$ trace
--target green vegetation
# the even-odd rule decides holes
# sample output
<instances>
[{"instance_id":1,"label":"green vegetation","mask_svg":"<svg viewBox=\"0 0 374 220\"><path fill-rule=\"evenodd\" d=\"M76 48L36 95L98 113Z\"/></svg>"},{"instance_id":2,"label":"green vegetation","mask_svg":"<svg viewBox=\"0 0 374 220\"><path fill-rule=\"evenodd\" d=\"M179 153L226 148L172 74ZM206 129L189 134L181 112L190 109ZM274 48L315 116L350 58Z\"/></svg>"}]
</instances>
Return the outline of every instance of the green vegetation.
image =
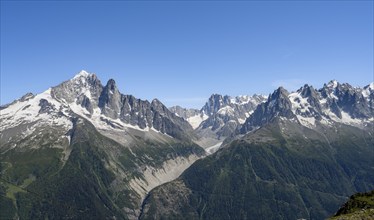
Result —
<instances>
[{"instance_id":1,"label":"green vegetation","mask_svg":"<svg viewBox=\"0 0 374 220\"><path fill-rule=\"evenodd\" d=\"M133 177L142 178L141 168L148 165L157 167L161 165L163 161L179 156L187 156L194 152L203 153L202 149L196 145L185 143L175 143L159 145L152 143L138 142L132 151L116 142L99 134L91 124L84 121L75 124L72 134L71 145L58 148L46 146L34 146L12 149L0 155L0 200L1 210L0 219L11 219L15 218L26 219L60 219L64 218L81 219L104 219L109 218L126 219L130 216L135 217L141 204L140 196L129 187L129 182ZM67 161L61 160L67 152Z\"/></svg>"},{"instance_id":2,"label":"green vegetation","mask_svg":"<svg viewBox=\"0 0 374 220\"><path fill-rule=\"evenodd\" d=\"M182 218L187 215L192 219L323 219L331 215L345 199L349 195L356 191L369 189L374 187L374 178L372 154L373 141L361 130L350 127L341 127L338 132L329 136L329 141L320 133L311 130L301 131L308 136L304 136L297 134L303 127L297 127L283 135L278 126L271 124L256 131L238 140L233 141L229 146L206 158L195 163L183 173L180 179L161 186L152 191L146 201L144 208L143 219L166 218ZM175 194L175 186L178 181L182 183L177 184L185 194L184 198ZM168 200L180 205L175 207Z\"/></svg>"},{"instance_id":3,"label":"green vegetation","mask_svg":"<svg viewBox=\"0 0 374 220\"><path fill-rule=\"evenodd\" d=\"M13 219L16 215L17 210L16 209L14 204L14 200L13 202L12 199L6 196L6 187L4 183L2 182L0 182L1 183L0 186L0 219Z\"/></svg>"},{"instance_id":4,"label":"green vegetation","mask_svg":"<svg viewBox=\"0 0 374 220\"><path fill-rule=\"evenodd\" d=\"M350 197L350 198L338 211L335 215L334 217L330 218L331 219L342 219L340 220L349 219L374 219L374 190L371 191L366 193L358 193Z\"/></svg>"}]
</instances>

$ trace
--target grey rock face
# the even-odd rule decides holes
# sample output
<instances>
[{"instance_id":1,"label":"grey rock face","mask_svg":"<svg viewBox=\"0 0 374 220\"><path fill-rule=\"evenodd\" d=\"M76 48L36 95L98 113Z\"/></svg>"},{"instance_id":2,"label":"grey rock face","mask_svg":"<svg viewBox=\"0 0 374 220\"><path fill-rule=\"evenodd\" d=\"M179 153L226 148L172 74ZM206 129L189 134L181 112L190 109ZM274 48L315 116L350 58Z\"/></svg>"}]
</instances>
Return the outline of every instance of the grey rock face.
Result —
<instances>
[{"instance_id":1,"label":"grey rock face","mask_svg":"<svg viewBox=\"0 0 374 220\"><path fill-rule=\"evenodd\" d=\"M115 126L109 119L117 120L118 119L125 123L144 129L148 127L169 135L173 137L185 139L192 134L192 128L187 121L182 118L175 115L165 106L159 100L153 100L151 104L148 100L140 100L131 95L122 95L119 91L114 80L110 79L104 87L98 78L93 74L89 74L83 71L72 79L52 88L51 95L58 100L68 104L73 103L86 109L89 114L87 117L92 117L96 108L102 116L100 120L111 126Z\"/></svg>"},{"instance_id":2,"label":"grey rock face","mask_svg":"<svg viewBox=\"0 0 374 220\"><path fill-rule=\"evenodd\" d=\"M292 105L288 97L289 93L282 87L280 87L271 94L266 102L259 105L257 107L253 114L249 117L243 125L240 130L241 133L246 133L252 130L257 127L261 126L270 122L277 117L284 117L290 119L295 119L296 117L292 111Z\"/></svg>"},{"instance_id":3,"label":"grey rock face","mask_svg":"<svg viewBox=\"0 0 374 220\"><path fill-rule=\"evenodd\" d=\"M206 136L207 133L216 135L219 138L228 136L235 130L237 126L244 122L247 117L254 111L258 104L263 103L266 99L263 95L243 96L231 97L227 95L223 96L219 94L213 94L200 110L194 109L186 109L179 106L170 107L170 110L177 115L182 117L187 120L193 117L195 119L202 120L201 125L195 124L197 131L200 135L198 136Z\"/></svg>"},{"instance_id":4,"label":"grey rock face","mask_svg":"<svg viewBox=\"0 0 374 220\"><path fill-rule=\"evenodd\" d=\"M119 117L120 111L120 107L122 106L121 99L121 95L118 90L114 80L110 79L107 83L107 84L104 88L99 98L99 103L98 105L101 110L102 113L111 118L116 119Z\"/></svg>"},{"instance_id":5,"label":"grey rock face","mask_svg":"<svg viewBox=\"0 0 374 220\"><path fill-rule=\"evenodd\" d=\"M290 93L281 87L273 92L266 102L259 105L253 113L240 128L240 133L244 134L268 123L278 117L282 117L290 120L297 121L302 124L309 123L315 127L315 121L322 123L322 121L332 121L351 124L354 123L361 126L370 121L373 116L373 105L370 105L373 99L371 97L374 91L370 90L370 85L363 89L355 88L348 84L341 84L336 81L331 81L319 90L315 90L312 86L305 85L295 92Z\"/></svg>"},{"instance_id":6,"label":"grey rock face","mask_svg":"<svg viewBox=\"0 0 374 220\"><path fill-rule=\"evenodd\" d=\"M78 102L82 104L80 105L84 108L91 114L93 113L93 108L94 106L92 104L90 100L87 96L83 95L82 97L79 97Z\"/></svg>"},{"instance_id":7,"label":"grey rock face","mask_svg":"<svg viewBox=\"0 0 374 220\"><path fill-rule=\"evenodd\" d=\"M313 87L306 84L296 92L299 93L301 97L306 99L309 105L308 109L305 111L298 109L296 110L296 114L300 115L304 117L314 117L320 120L323 113L322 112L322 108L319 100L320 98L320 94L319 96L318 91L313 88ZM297 98L295 101L300 102L302 101Z\"/></svg>"},{"instance_id":8,"label":"grey rock face","mask_svg":"<svg viewBox=\"0 0 374 220\"><path fill-rule=\"evenodd\" d=\"M201 111L209 116L209 118L203 122L201 124L199 129L210 129L215 132L219 136L229 136L235 129L239 125L244 122L247 117L254 111L258 104L262 103L266 100L264 96L257 95L249 96L240 96L236 97L224 96L215 94L210 97L208 101L201 110Z\"/></svg>"},{"instance_id":9,"label":"grey rock face","mask_svg":"<svg viewBox=\"0 0 374 220\"><path fill-rule=\"evenodd\" d=\"M164 105L158 100L154 99L151 104L151 110L154 112L153 117L153 125L155 129L168 134L174 137L176 137L180 139L184 139L187 138L183 132L183 131L187 133L188 134L192 135L192 131L193 131L191 126L187 121L182 118L177 116L174 114Z\"/></svg>"},{"instance_id":10,"label":"grey rock face","mask_svg":"<svg viewBox=\"0 0 374 220\"><path fill-rule=\"evenodd\" d=\"M202 109L203 112L209 116L211 116L216 113L217 113L219 109L223 106L224 106L228 105L230 101L228 100L231 99L227 96L223 96L219 94L213 94L209 99Z\"/></svg>"},{"instance_id":11,"label":"grey rock face","mask_svg":"<svg viewBox=\"0 0 374 220\"><path fill-rule=\"evenodd\" d=\"M362 89L352 87L352 86L346 83L342 84L335 81L330 81L327 85L325 84L323 88L319 90L322 97L327 100L327 107L331 106L331 107L338 117L341 118L341 111L348 113L351 117L361 119L372 117L372 113L373 109L369 104L370 100L370 95L374 93L372 92L369 93L369 99L365 98L362 93ZM365 87L368 88L369 86Z\"/></svg>"},{"instance_id":12,"label":"grey rock face","mask_svg":"<svg viewBox=\"0 0 374 220\"><path fill-rule=\"evenodd\" d=\"M21 100L19 101L26 101L36 96L34 94L29 92L30 93L27 93L19 99Z\"/></svg>"},{"instance_id":13,"label":"grey rock face","mask_svg":"<svg viewBox=\"0 0 374 220\"><path fill-rule=\"evenodd\" d=\"M194 116L199 115L201 114L200 110L196 109L187 109L180 106L172 106L174 107L170 107L169 110L174 113L178 116L183 118L186 119Z\"/></svg>"},{"instance_id":14,"label":"grey rock face","mask_svg":"<svg viewBox=\"0 0 374 220\"><path fill-rule=\"evenodd\" d=\"M39 114L48 113L49 113L54 110L53 104L52 106L46 99L41 99L39 102L39 106L41 107L39 111Z\"/></svg>"},{"instance_id":15,"label":"grey rock face","mask_svg":"<svg viewBox=\"0 0 374 220\"><path fill-rule=\"evenodd\" d=\"M56 98L57 100L61 100L69 103L76 102L79 97L84 95L89 96L91 102L97 105L98 101L103 89L103 87L100 81L95 74L89 74L83 71L72 79L64 82L57 86L52 88L51 93L52 97ZM76 104L81 104L80 102Z\"/></svg>"}]
</instances>

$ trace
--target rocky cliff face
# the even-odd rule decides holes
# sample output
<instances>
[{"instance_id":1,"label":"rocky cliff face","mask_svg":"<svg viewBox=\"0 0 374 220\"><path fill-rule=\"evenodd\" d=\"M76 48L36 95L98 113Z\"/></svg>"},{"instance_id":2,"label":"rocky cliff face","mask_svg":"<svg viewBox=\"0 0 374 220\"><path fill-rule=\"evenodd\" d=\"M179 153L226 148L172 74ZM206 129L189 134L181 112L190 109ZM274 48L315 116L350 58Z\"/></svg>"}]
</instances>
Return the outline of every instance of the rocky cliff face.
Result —
<instances>
[{"instance_id":1,"label":"rocky cliff face","mask_svg":"<svg viewBox=\"0 0 374 220\"><path fill-rule=\"evenodd\" d=\"M83 113L90 121L97 122L92 118L99 118L100 121L109 125L115 126L117 120L122 123L131 125L140 129L152 129L171 136L177 138L187 139L186 135L192 135L192 127L183 119L172 114L162 103L155 99L151 103L146 100L136 99L134 96L121 94L118 89L114 80L110 79L104 87L95 75L83 71L72 79L52 88L52 96L62 102L75 107L76 112L80 111L79 114Z\"/></svg>"},{"instance_id":2,"label":"rocky cliff face","mask_svg":"<svg viewBox=\"0 0 374 220\"><path fill-rule=\"evenodd\" d=\"M235 97L212 95L201 110L185 109L178 107L169 109L156 99L151 101L138 99L131 95L121 94L114 80L109 80L104 87L96 76L83 71L73 78L36 95L28 94L9 104L0 107L0 207L4 207L0 213L0 218L9 219L107 218L126 219L156 219L160 218L195 219L296 219L300 218L321 219L332 215L347 196L357 191L368 191L374 187L372 149L374 83L360 89L333 80L318 90L307 84L293 93L279 87L268 97L254 95ZM206 157L206 153L197 143L204 145L210 156Z\"/></svg>"},{"instance_id":3,"label":"rocky cliff face","mask_svg":"<svg viewBox=\"0 0 374 220\"><path fill-rule=\"evenodd\" d=\"M259 95L247 96L240 96L233 98L228 96L224 96L215 94L210 97L208 101L204 106L201 111L210 117L202 123L201 126L202 130L210 127L211 130L216 131L218 135L227 136L234 130L227 127L235 127L245 121L258 105L267 99L263 96Z\"/></svg>"},{"instance_id":4,"label":"rocky cliff face","mask_svg":"<svg viewBox=\"0 0 374 220\"><path fill-rule=\"evenodd\" d=\"M354 88L348 84L341 84L335 81L331 81L320 89L316 90L311 86L305 85L295 92L290 93L282 88L277 89L269 98L266 102L258 106L255 111L246 121L240 129L241 134L246 133L272 121L275 117L281 117L296 121L301 124L314 129L319 124L326 124L341 123L361 127L365 127L374 120L374 110L370 96L370 86L367 86L366 89Z\"/></svg>"},{"instance_id":5,"label":"rocky cliff face","mask_svg":"<svg viewBox=\"0 0 374 220\"><path fill-rule=\"evenodd\" d=\"M1 108L0 141L0 182L1 206L9 210L0 216L7 219L18 218L24 219L57 218L105 218L136 219L139 214L142 200L150 189L177 177L196 160L206 155L204 150L193 142L194 136L192 128L188 122L172 113L158 100L149 101L137 99L133 96L121 94L112 78L104 87L95 75L82 71L73 78L38 95L27 94L20 99Z\"/></svg>"},{"instance_id":6,"label":"rocky cliff face","mask_svg":"<svg viewBox=\"0 0 374 220\"><path fill-rule=\"evenodd\" d=\"M347 84L340 85L337 81L332 81L318 91L307 84L295 92L290 93L283 88L279 88L270 95L266 102L259 104L253 113L248 117L243 125L239 125L236 132L224 141L220 149L211 156L198 161L189 168L176 180L161 186L151 191L144 204L141 219L166 218L182 218L186 216L191 219L323 219L332 215L347 196L354 192L371 190L374 186L372 151L373 142L372 131L374 123L373 114L366 114L373 111L370 98L372 95L371 84L363 89L351 87ZM221 99L213 99L215 104Z\"/></svg>"},{"instance_id":7,"label":"rocky cliff face","mask_svg":"<svg viewBox=\"0 0 374 220\"><path fill-rule=\"evenodd\" d=\"M198 143L206 149L208 153L212 153L220 147L220 143L227 137L231 135L236 129L240 125L251 115L256 107L262 102L266 101L266 97L261 95L231 97L226 95L224 96L217 94L213 94L208 100L201 110L191 109L184 109L178 106L170 108L171 111L187 120L193 127L198 138L196 142Z\"/></svg>"},{"instance_id":8,"label":"rocky cliff face","mask_svg":"<svg viewBox=\"0 0 374 220\"><path fill-rule=\"evenodd\" d=\"M323 219L332 215L349 194L356 191L365 191L373 188L374 176L371 171L373 163L371 154L373 142L369 132L352 126L344 125L332 129L325 133L308 128L296 122L285 120L275 120L258 129L226 144L214 154L195 163L182 174L180 178L176 180L152 190L144 205L142 219L150 219L162 217L182 218L186 216L191 219L244 219L248 218L261 219Z\"/></svg>"}]
</instances>

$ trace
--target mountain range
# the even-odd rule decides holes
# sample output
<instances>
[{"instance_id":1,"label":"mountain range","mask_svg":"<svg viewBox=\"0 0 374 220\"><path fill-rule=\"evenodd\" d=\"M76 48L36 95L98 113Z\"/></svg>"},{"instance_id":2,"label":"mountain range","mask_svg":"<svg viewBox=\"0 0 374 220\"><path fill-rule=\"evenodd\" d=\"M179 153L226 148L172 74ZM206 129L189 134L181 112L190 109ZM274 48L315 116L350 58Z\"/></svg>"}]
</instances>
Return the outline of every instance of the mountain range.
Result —
<instances>
[{"instance_id":1,"label":"mountain range","mask_svg":"<svg viewBox=\"0 0 374 220\"><path fill-rule=\"evenodd\" d=\"M1 219L79 218L108 219L319 219L333 215L342 203L353 193L372 190L374 186L374 129L374 83L360 88L332 80L318 90L306 84L294 93L280 87L268 96L259 95L231 97L226 95L213 94L201 109L188 109L178 106L168 108L157 99L150 101L138 99L131 95L121 94L112 78L104 86L96 75L82 71L74 77L37 95L29 93L9 104L0 107L0 195Z\"/></svg>"}]
</instances>

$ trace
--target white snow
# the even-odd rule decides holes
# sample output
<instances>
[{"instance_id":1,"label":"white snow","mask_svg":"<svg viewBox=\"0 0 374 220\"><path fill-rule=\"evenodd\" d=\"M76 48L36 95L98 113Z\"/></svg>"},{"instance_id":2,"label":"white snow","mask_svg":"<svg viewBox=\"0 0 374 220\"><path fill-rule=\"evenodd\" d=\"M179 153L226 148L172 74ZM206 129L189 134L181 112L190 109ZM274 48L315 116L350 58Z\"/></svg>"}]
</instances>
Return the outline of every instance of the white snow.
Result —
<instances>
[{"instance_id":1,"label":"white snow","mask_svg":"<svg viewBox=\"0 0 374 220\"><path fill-rule=\"evenodd\" d=\"M226 106L221 108L217 111L217 114L224 115L230 115L234 114L234 109L230 106Z\"/></svg>"},{"instance_id":2,"label":"white snow","mask_svg":"<svg viewBox=\"0 0 374 220\"><path fill-rule=\"evenodd\" d=\"M327 103L327 99L321 99L319 100L320 104L325 105Z\"/></svg>"},{"instance_id":3,"label":"white snow","mask_svg":"<svg viewBox=\"0 0 374 220\"><path fill-rule=\"evenodd\" d=\"M341 111L342 118L341 121L342 123L351 124L357 124L361 123L361 120L359 119L354 119L347 113L343 111Z\"/></svg>"},{"instance_id":4,"label":"white snow","mask_svg":"<svg viewBox=\"0 0 374 220\"><path fill-rule=\"evenodd\" d=\"M254 111L252 110L250 111L245 113L245 118L238 118L238 122L241 124L244 124L247 118L248 118L252 115Z\"/></svg>"},{"instance_id":5,"label":"white snow","mask_svg":"<svg viewBox=\"0 0 374 220\"><path fill-rule=\"evenodd\" d=\"M71 143L71 139L70 135L65 135L64 137L68 139L68 143L70 144Z\"/></svg>"},{"instance_id":6,"label":"white snow","mask_svg":"<svg viewBox=\"0 0 374 220\"><path fill-rule=\"evenodd\" d=\"M257 105L261 103L262 102L258 100L255 98L260 98L265 99L262 101L266 101L266 96L262 95L256 95L256 94L252 96L246 95L240 95L235 97L231 97L230 99L230 103L235 104L242 105L250 103L250 102L254 104L255 105Z\"/></svg>"},{"instance_id":7,"label":"white snow","mask_svg":"<svg viewBox=\"0 0 374 220\"><path fill-rule=\"evenodd\" d=\"M304 113L310 110L307 108L311 107L306 98L303 98L299 93L295 92L289 95L289 99L290 99L292 105L292 109L293 113L297 116L298 119L301 124L307 127L312 128L316 125L316 119L313 117L307 117L297 114L296 113L296 112L300 112ZM343 111L341 112L342 116L342 118L341 119L336 116L330 109L326 108L325 104L327 103L327 99L322 99L321 98L320 103L324 106L322 111L327 115L331 118L330 119L322 117L321 123L326 124L331 124L331 120L336 122L353 125L358 125L363 123L363 121L359 119L355 119L353 118L347 113ZM331 81L329 84L330 87L335 88L337 85L337 81ZM332 93L330 93L328 98L337 99L337 97Z\"/></svg>"},{"instance_id":8,"label":"white snow","mask_svg":"<svg viewBox=\"0 0 374 220\"><path fill-rule=\"evenodd\" d=\"M365 90L363 90L362 93L363 97L365 98L369 97L370 93L371 92L367 89Z\"/></svg>"},{"instance_id":9,"label":"white snow","mask_svg":"<svg viewBox=\"0 0 374 220\"><path fill-rule=\"evenodd\" d=\"M244 124L244 123L246 120L247 119L239 118L238 117L238 121L240 124Z\"/></svg>"},{"instance_id":10,"label":"white snow","mask_svg":"<svg viewBox=\"0 0 374 220\"><path fill-rule=\"evenodd\" d=\"M69 105L70 109L75 113L84 117L87 115L90 115L90 112L86 111L88 110L84 108L83 107L78 105L74 102L70 104Z\"/></svg>"},{"instance_id":11,"label":"white snow","mask_svg":"<svg viewBox=\"0 0 374 220\"><path fill-rule=\"evenodd\" d=\"M372 118L369 119L364 121L356 118L357 119L352 118L347 112L341 111L342 118L341 119L336 115L329 109L325 109L324 112L326 114L330 117L333 121L345 124L354 125L358 125L362 124L366 121L372 121ZM326 121L328 121L327 119Z\"/></svg>"},{"instance_id":12,"label":"white snow","mask_svg":"<svg viewBox=\"0 0 374 220\"><path fill-rule=\"evenodd\" d=\"M305 117L298 115L296 115L298 119L301 124L307 127L312 128L315 126L315 118L313 117Z\"/></svg>"},{"instance_id":13,"label":"white snow","mask_svg":"<svg viewBox=\"0 0 374 220\"><path fill-rule=\"evenodd\" d=\"M334 89L338 86L338 84L337 80L333 80L328 83L328 87Z\"/></svg>"},{"instance_id":14,"label":"white snow","mask_svg":"<svg viewBox=\"0 0 374 220\"><path fill-rule=\"evenodd\" d=\"M186 119L193 128L194 129L196 129L201 123L202 122L208 118L209 117L205 114L202 115L200 114L193 116Z\"/></svg>"},{"instance_id":15,"label":"white snow","mask_svg":"<svg viewBox=\"0 0 374 220\"><path fill-rule=\"evenodd\" d=\"M84 70L81 70L80 72L73 77L73 79L76 79L82 77L86 77L90 75L89 73Z\"/></svg>"},{"instance_id":16,"label":"white snow","mask_svg":"<svg viewBox=\"0 0 374 220\"><path fill-rule=\"evenodd\" d=\"M242 105L250 102L251 101L251 97L247 95L238 95L240 96L232 97L230 99L230 103L235 104Z\"/></svg>"},{"instance_id":17,"label":"white snow","mask_svg":"<svg viewBox=\"0 0 374 220\"><path fill-rule=\"evenodd\" d=\"M247 118L251 115L252 115L254 111L252 110L246 113L245 114L246 118Z\"/></svg>"},{"instance_id":18,"label":"white snow","mask_svg":"<svg viewBox=\"0 0 374 220\"><path fill-rule=\"evenodd\" d=\"M369 88L372 90L374 90L374 82L372 82L369 84Z\"/></svg>"},{"instance_id":19,"label":"white snow","mask_svg":"<svg viewBox=\"0 0 374 220\"><path fill-rule=\"evenodd\" d=\"M129 124L124 122L117 118L118 119L113 119L108 117L103 114L101 114L101 110L98 108L94 109L92 114L86 110L86 109L81 106L76 104L77 103L73 103L69 105L72 111L77 114L83 117L92 123L93 123L96 128L103 130L123 130L127 128L136 129L136 130L145 131L149 131L149 127L146 127L143 129L138 126ZM118 126L114 128L110 125L104 121L102 119L106 120Z\"/></svg>"},{"instance_id":20,"label":"white snow","mask_svg":"<svg viewBox=\"0 0 374 220\"><path fill-rule=\"evenodd\" d=\"M92 99L90 90L88 88L84 93L84 94L87 98L91 100Z\"/></svg>"},{"instance_id":21,"label":"white snow","mask_svg":"<svg viewBox=\"0 0 374 220\"><path fill-rule=\"evenodd\" d=\"M367 88L362 90L362 95L366 98L367 98L371 95L370 94L374 92L374 82L372 82L372 84L371 82Z\"/></svg>"},{"instance_id":22,"label":"white snow","mask_svg":"<svg viewBox=\"0 0 374 220\"><path fill-rule=\"evenodd\" d=\"M32 122L48 123L52 123L56 125L60 125L66 127L71 127L72 125L71 121L66 117L62 116L58 116L58 110L62 107L60 103L51 97L51 88L42 93L35 96L35 97L22 102L18 101L4 109L0 111L0 117L1 121L0 130L1 131L5 129L17 126L21 124ZM50 114L48 113L40 114L39 111L41 108L39 105L41 99L47 100L53 107L57 111L54 111Z\"/></svg>"},{"instance_id":23,"label":"white snow","mask_svg":"<svg viewBox=\"0 0 374 220\"><path fill-rule=\"evenodd\" d=\"M306 98L303 98L299 93L295 92L290 94L289 93L289 98L291 102L292 106L292 110L295 115L296 113L297 109L298 110L302 112L306 112L309 106L309 104Z\"/></svg>"}]
</instances>

